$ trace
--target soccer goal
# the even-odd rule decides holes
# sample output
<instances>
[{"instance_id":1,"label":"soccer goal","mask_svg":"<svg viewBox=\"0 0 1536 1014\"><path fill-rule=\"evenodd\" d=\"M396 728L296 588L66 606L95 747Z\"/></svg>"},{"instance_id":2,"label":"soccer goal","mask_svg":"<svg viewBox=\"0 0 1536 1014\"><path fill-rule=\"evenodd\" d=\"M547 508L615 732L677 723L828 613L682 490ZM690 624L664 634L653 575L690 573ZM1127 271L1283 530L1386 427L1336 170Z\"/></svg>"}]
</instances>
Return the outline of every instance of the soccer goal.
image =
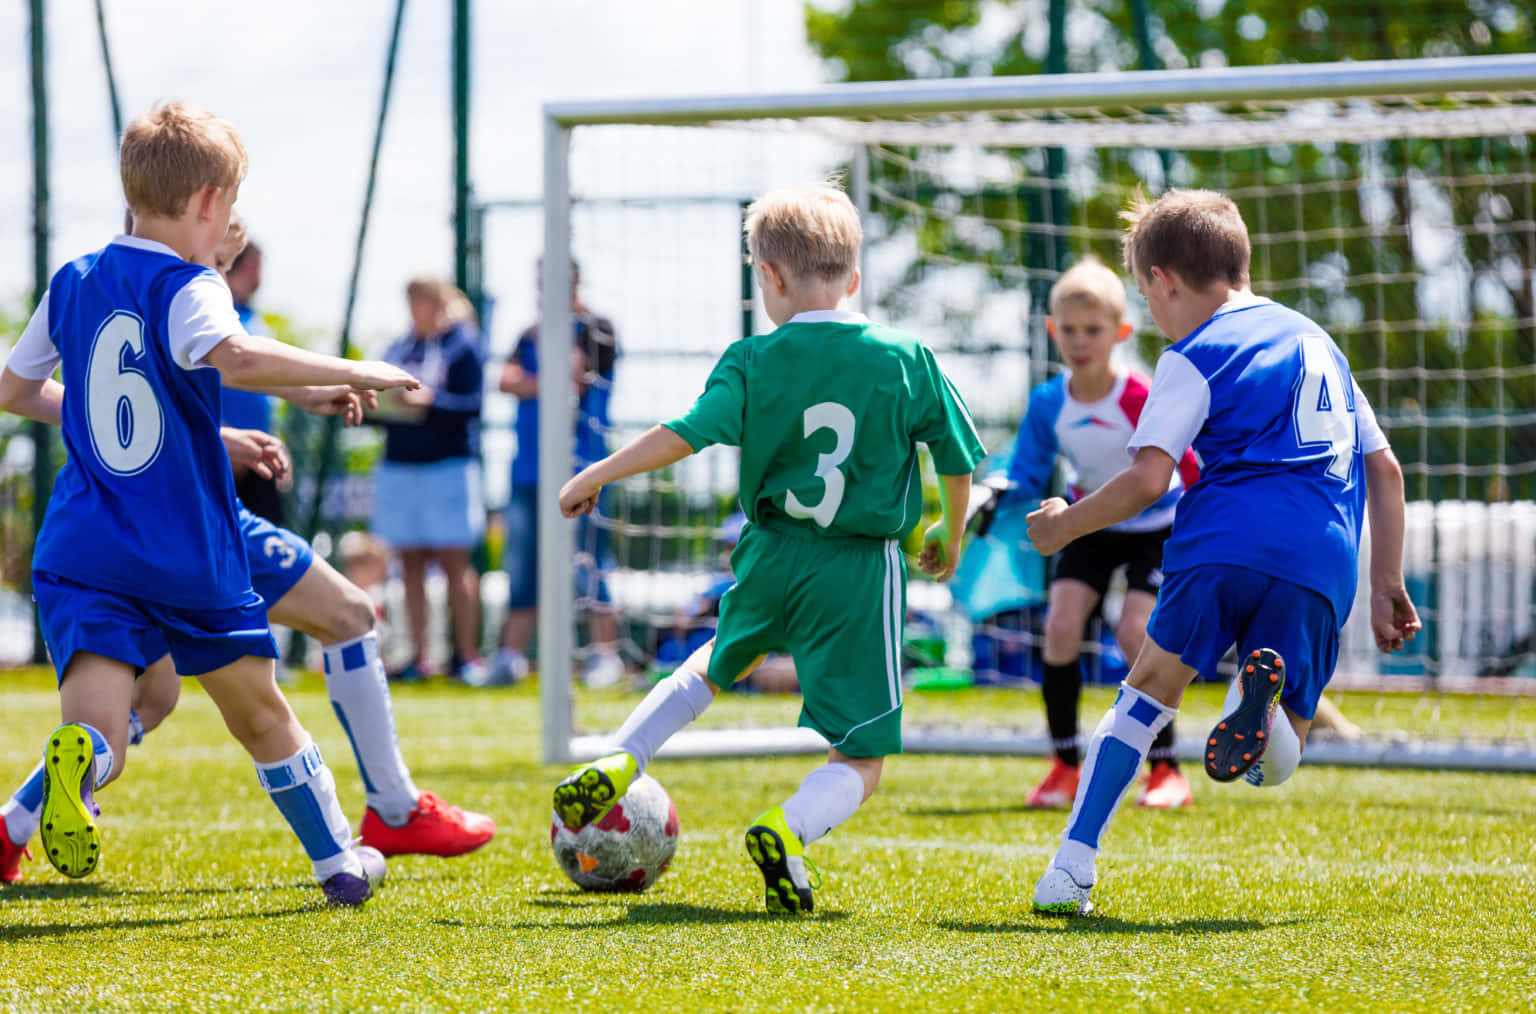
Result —
<instances>
[{"instance_id":1,"label":"soccer goal","mask_svg":"<svg viewBox=\"0 0 1536 1014\"><path fill-rule=\"evenodd\" d=\"M1137 189L1155 194L1170 186L1219 188L1235 197L1252 231L1254 290L1307 312L1338 339L1405 467L1409 504L1406 572L1426 628L1407 653L1386 658L1374 652L1362 597L1349 624L1331 697L1362 734L1314 740L1306 756L1312 762L1536 771L1536 55L848 85L804 93L552 104L545 108L545 244L540 361L561 364L570 358L569 256L604 262L626 279L611 291L624 349L613 384L611 446L682 411L698 393L718 352L743 332L739 233L730 208L707 221L624 200L628 195L680 193L736 197L841 171L865 216L862 310L920 333L936 348L995 452L1010 449L1028 390L1056 370L1043 324L1046 293L1062 271L1088 253L1119 266L1119 212ZM734 452L717 447L661 474L620 483L601 510L600 527L614 554L604 606L574 594L574 527L560 519L556 492L571 472L573 401L547 384L541 402L540 656L544 759L553 763L596 754L636 698L579 687L587 615L594 607L617 610L631 661L664 666L701 633L695 597L718 582L735 487ZM1049 744L1035 696L999 694L996 705L917 705L908 695L907 749L1042 754ZM1009 637L1026 675L1031 634L1028 588L1009 614L969 615L944 589L913 576L910 620L947 674L983 669L979 646ZM799 703L741 694L716 704L702 725L669 743L669 753L767 753L824 749L816 735L792 727ZM1129 364L1149 372L1162 345L1132 288L1140 333L1124 348ZM1108 647L1093 668L1113 672Z\"/></svg>"}]
</instances>

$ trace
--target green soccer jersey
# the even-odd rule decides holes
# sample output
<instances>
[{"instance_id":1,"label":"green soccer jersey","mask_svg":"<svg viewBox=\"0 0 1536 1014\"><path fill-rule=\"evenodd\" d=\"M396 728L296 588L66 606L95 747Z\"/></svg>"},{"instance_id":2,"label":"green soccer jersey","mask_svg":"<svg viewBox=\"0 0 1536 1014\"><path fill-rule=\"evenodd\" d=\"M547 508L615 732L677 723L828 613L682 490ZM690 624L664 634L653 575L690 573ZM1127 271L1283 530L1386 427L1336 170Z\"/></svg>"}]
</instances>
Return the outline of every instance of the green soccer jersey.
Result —
<instances>
[{"instance_id":1,"label":"green soccer jersey","mask_svg":"<svg viewBox=\"0 0 1536 1014\"><path fill-rule=\"evenodd\" d=\"M740 503L750 521L790 520L830 535L900 539L921 517L921 484L916 445L927 444L940 474L961 475L972 471L985 453L966 407L929 350L915 336L842 310L800 314L773 332L734 342L719 359L701 396L683 417L665 424L697 451L714 443L741 447Z\"/></svg>"}]
</instances>

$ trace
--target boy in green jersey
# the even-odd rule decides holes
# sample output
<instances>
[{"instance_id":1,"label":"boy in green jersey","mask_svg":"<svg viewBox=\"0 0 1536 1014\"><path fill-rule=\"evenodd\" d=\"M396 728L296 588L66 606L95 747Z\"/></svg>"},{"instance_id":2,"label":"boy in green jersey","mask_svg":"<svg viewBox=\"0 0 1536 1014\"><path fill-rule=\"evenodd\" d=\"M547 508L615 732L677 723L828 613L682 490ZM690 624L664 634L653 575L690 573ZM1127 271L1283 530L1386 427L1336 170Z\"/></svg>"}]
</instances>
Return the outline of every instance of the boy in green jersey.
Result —
<instances>
[{"instance_id":1,"label":"boy in green jersey","mask_svg":"<svg viewBox=\"0 0 1536 1014\"><path fill-rule=\"evenodd\" d=\"M748 245L774 332L736 342L724 352L693 408L576 475L560 492L561 509L570 518L592 509L604 484L667 466L714 443L740 446L740 502L749 522L731 559L737 582L722 598L717 636L650 692L616 734L616 752L575 770L554 791L555 812L574 829L599 819L628 788L664 741L700 714L717 693L749 674L770 651L793 656L805 698L799 723L824 735L831 746L827 763L810 774L791 798L760 816L746 833L746 850L764 874L769 911L808 912L814 903L803 848L848 819L877 786L884 756L901 752L900 664L906 576L899 541L921 517L920 443L928 445L941 480L943 516L926 532L919 565L940 580L950 576L958 559L972 472L984 452L965 406L929 351L917 338L844 309L858 285L859 218L847 195L832 185L807 185L768 193L750 207L746 222Z\"/></svg>"}]
</instances>

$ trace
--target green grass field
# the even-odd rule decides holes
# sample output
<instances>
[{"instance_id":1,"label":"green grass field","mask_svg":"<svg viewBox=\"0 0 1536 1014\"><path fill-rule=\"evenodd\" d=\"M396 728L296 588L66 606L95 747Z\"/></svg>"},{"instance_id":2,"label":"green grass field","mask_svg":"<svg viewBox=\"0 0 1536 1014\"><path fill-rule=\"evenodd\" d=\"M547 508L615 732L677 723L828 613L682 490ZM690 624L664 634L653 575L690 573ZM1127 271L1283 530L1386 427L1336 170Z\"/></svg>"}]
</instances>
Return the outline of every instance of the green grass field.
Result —
<instances>
[{"instance_id":1,"label":"green grass field","mask_svg":"<svg viewBox=\"0 0 1536 1014\"><path fill-rule=\"evenodd\" d=\"M1536 928L1536 777L1304 768L1290 785L1270 793L1197 781L1197 806L1184 812L1123 812L1099 861L1098 915L1065 923L1031 915L1028 896L1064 825L1063 814L1025 812L1019 802L1044 761L913 756L889 763L882 790L853 820L811 849L825 877L815 918L796 921L763 914L760 881L739 843L746 821L791 793L814 760L660 761L652 768L679 807L684 835L673 869L643 896L585 896L562 878L548 849L549 793L559 773L538 763L537 694L532 688L484 692L431 684L397 689L396 711L405 753L420 786L497 817L500 835L480 853L450 861L413 857L392 860L387 888L362 911L323 910L303 856L208 701L188 682L180 711L131 755L127 776L103 792L104 860L96 876L70 883L40 860L26 865L27 883L0 886L0 1010L438 1010L639 1011L1384 1010L1536 1009L1531 937ZM0 779L8 785L25 775L58 714L51 674L0 674ZM327 754L354 822L364 804L353 761L316 677L289 691L298 712ZM1034 718L1038 698L1026 692L980 691L912 701L913 716ZM635 698L614 693L583 701L586 715L621 715ZM728 701L746 720L793 712L786 702ZM1100 691L1084 704L1089 728L1106 699ZM1209 689L1189 709L1197 714L1216 705Z\"/></svg>"}]
</instances>

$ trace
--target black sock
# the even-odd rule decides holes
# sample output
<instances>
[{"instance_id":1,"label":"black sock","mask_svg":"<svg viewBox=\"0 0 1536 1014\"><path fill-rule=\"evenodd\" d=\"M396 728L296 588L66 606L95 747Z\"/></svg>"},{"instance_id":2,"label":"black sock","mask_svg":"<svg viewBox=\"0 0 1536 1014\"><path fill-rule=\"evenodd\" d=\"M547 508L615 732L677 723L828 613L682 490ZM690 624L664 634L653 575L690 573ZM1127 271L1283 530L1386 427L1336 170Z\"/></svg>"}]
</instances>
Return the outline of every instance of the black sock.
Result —
<instances>
[{"instance_id":1,"label":"black sock","mask_svg":"<svg viewBox=\"0 0 1536 1014\"><path fill-rule=\"evenodd\" d=\"M1173 723L1169 722L1155 737L1148 754L1148 764L1167 763L1176 769L1178 765L1174 747L1175 740Z\"/></svg>"},{"instance_id":2,"label":"black sock","mask_svg":"<svg viewBox=\"0 0 1536 1014\"><path fill-rule=\"evenodd\" d=\"M1077 740L1078 730L1078 714L1082 680L1078 659L1062 666L1045 663L1043 677L1043 693L1050 736L1055 754L1063 763L1076 767L1080 762Z\"/></svg>"}]
</instances>

